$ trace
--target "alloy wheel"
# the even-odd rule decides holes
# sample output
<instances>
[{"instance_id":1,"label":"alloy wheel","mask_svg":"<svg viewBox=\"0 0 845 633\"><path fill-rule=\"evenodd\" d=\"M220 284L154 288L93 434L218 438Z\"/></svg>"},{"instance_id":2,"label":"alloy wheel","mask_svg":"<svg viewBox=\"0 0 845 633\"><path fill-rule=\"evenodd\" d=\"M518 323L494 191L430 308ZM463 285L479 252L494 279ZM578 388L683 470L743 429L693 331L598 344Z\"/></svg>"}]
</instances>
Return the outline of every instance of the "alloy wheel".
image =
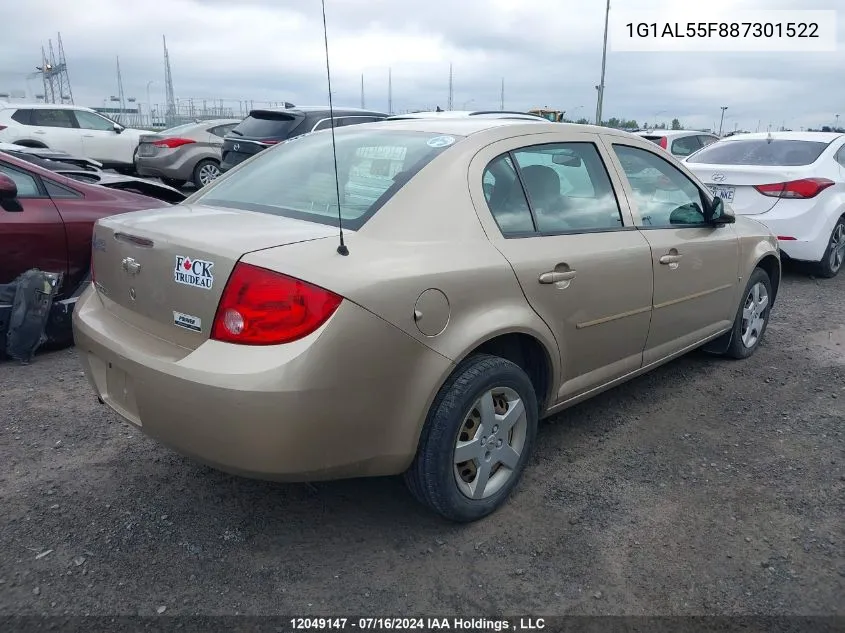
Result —
<instances>
[{"instance_id":1,"label":"alloy wheel","mask_svg":"<svg viewBox=\"0 0 845 633\"><path fill-rule=\"evenodd\" d=\"M836 226L831 237L829 260L830 269L834 273L838 272L845 260L845 223L839 222Z\"/></svg>"},{"instance_id":2,"label":"alloy wheel","mask_svg":"<svg viewBox=\"0 0 845 633\"><path fill-rule=\"evenodd\" d=\"M743 307L741 337L743 344L746 348L752 348L758 341L762 333L766 320L767 312L769 305L769 297L767 289L763 283L759 282L752 286L748 293Z\"/></svg>"},{"instance_id":3,"label":"alloy wheel","mask_svg":"<svg viewBox=\"0 0 845 633\"><path fill-rule=\"evenodd\" d=\"M199 179L202 185L205 186L220 176L220 170L218 166L211 163L207 163L201 167L198 173Z\"/></svg>"}]
</instances>

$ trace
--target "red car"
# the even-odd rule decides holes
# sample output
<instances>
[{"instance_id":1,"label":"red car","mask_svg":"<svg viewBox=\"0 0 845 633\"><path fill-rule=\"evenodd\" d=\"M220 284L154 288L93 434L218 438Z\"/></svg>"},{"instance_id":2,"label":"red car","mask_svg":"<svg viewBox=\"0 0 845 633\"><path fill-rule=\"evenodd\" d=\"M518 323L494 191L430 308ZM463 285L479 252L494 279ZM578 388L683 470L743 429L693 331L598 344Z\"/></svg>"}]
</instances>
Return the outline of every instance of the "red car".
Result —
<instances>
[{"instance_id":1,"label":"red car","mask_svg":"<svg viewBox=\"0 0 845 633\"><path fill-rule=\"evenodd\" d=\"M84 183L50 171L0 152L0 284L10 283L20 274L32 268L62 274L63 280L56 299L59 320L69 320L75 301L88 279L91 256L93 224L100 217L138 210L170 206L167 202L138 194ZM5 332L10 306L0 306L0 333Z\"/></svg>"}]
</instances>

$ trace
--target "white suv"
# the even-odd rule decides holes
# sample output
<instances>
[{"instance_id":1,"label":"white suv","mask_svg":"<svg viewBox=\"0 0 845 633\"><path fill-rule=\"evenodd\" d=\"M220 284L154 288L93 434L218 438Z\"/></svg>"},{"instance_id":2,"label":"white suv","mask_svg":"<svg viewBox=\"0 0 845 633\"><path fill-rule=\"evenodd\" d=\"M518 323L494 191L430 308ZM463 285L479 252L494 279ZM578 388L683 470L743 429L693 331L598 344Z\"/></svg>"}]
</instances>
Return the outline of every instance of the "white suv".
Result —
<instances>
[{"instance_id":1,"label":"white suv","mask_svg":"<svg viewBox=\"0 0 845 633\"><path fill-rule=\"evenodd\" d=\"M41 147L59 150L75 155L88 157L102 163L105 167L128 171L134 169L133 158L141 135L147 132L125 127L103 116L91 109L77 106L54 104L6 104L0 104L0 142L12 143L29 147Z\"/></svg>"}]
</instances>

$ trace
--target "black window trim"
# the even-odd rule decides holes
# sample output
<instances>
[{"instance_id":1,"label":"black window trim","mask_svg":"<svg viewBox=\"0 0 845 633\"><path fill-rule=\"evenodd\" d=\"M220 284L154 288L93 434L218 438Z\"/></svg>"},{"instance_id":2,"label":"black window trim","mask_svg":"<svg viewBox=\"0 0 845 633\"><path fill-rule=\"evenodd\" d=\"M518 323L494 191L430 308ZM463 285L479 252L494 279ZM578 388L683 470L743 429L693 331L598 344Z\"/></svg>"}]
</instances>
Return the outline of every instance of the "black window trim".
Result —
<instances>
[{"instance_id":1,"label":"black window trim","mask_svg":"<svg viewBox=\"0 0 845 633\"><path fill-rule=\"evenodd\" d=\"M677 170L681 175L689 180L699 193L703 207L707 204L712 204L713 197L708 190L706 193L701 187L687 176L684 172L660 155L648 149L641 147L624 143L612 142L611 150L617 145L634 149L642 150L652 154L669 165ZM706 222L699 224L688 224L650 225L637 226L634 224L632 228L642 231L676 229L688 229L717 228L717 226ZM623 168L622 173L630 187L630 182ZM640 214L640 222L643 218ZM619 160L617 154L616 159ZM639 208L637 212L639 215Z\"/></svg>"},{"instance_id":2,"label":"black window trim","mask_svg":"<svg viewBox=\"0 0 845 633\"><path fill-rule=\"evenodd\" d=\"M1 160L0 161L0 166L1 166L29 177L33 179L40 194L36 196L18 196L19 199L28 200L32 200L51 199L42 180L38 174L33 173Z\"/></svg>"},{"instance_id":3,"label":"black window trim","mask_svg":"<svg viewBox=\"0 0 845 633\"><path fill-rule=\"evenodd\" d=\"M504 156L508 157L511 162L529 209L534 231L521 231L505 234L499 225L485 198L488 210L501 234L504 239L521 239L535 237L548 237L616 232L637 230L636 225L624 225L625 219L621 203L608 167L602 156L597 142L584 140L585 141L565 141L536 143L524 146L499 154L488 162L482 173L486 172L491 164ZM535 211L523 179L520 167L514 153L528 148L562 144L592 144L607 175L611 190L614 196L622 225L618 227L606 227L586 229L571 229L556 231L539 231Z\"/></svg>"}]
</instances>

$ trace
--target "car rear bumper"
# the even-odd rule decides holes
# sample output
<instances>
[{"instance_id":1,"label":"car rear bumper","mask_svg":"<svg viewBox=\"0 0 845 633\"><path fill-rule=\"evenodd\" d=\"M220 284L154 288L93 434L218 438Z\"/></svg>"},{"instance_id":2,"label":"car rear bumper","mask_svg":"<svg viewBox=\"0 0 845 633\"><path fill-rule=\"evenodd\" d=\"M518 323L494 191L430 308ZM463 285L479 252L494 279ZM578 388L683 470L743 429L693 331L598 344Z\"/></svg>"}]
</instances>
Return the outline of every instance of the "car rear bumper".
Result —
<instances>
[{"instance_id":1,"label":"car rear bumper","mask_svg":"<svg viewBox=\"0 0 845 633\"><path fill-rule=\"evenodd\" d=\"M95 291L89 289L81 298L73 315L75 340L87 376L101 400L149 436L182 453L224 471L260 478L295 481L396 474L406 469L415 454L420 429L437 387L452 368L450 361L348 300L318 332L292 344L268 347L240 346L208 340L191 352L145 334L113 316ZM378 353L362 342L373 342L390 354Z\"/></svg>"},{"instance_id":2,"label":"car rear bumper","mask_svg":"<svg viewBox=\"0 0 845 633\"><path fill-rule=\"evenodd\" d=\"M780 250L793 260L812 262L818 262L822 260L828 246L832 230L841 212L837 202L830 208L825 204L807 204L808 201L792 200L781 200L768 213L744 216L762 223L778 237Z\"/></svg>"}]
</instances>

